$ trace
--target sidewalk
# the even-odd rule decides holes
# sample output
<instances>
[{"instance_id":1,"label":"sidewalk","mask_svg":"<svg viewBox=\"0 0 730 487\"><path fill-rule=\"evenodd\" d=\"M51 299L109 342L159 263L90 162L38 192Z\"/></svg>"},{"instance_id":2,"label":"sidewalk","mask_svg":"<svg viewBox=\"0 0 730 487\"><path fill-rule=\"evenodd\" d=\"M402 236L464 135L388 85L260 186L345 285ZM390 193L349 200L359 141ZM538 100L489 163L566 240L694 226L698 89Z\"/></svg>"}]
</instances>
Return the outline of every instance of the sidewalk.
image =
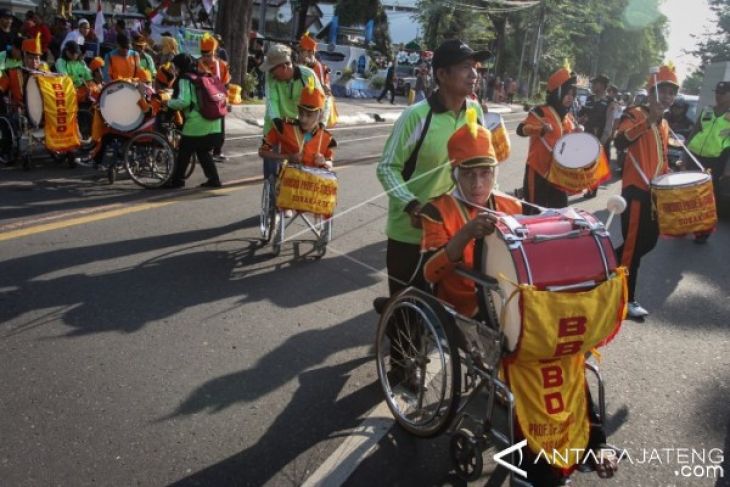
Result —
<instances>
[{"instance_id":1,"label":"sidewalk","mask_svg":"<svg viewBox=\"0 0 730 487\"><path fill-rule=\"evenodd\" d=\"M387 102L379 103L373 99L335 98L335 102L339 116L338 125L353 125L395 121L407 105L397 100L394 106ZM254 104L234 105L231 112L226 119L226 134L231 135L249 135L260 134L262 130L265 108L264 101ZM521 110L522 106L497 104L488 104L489 112L503 114Z\"/></svg>"}]
</instances>

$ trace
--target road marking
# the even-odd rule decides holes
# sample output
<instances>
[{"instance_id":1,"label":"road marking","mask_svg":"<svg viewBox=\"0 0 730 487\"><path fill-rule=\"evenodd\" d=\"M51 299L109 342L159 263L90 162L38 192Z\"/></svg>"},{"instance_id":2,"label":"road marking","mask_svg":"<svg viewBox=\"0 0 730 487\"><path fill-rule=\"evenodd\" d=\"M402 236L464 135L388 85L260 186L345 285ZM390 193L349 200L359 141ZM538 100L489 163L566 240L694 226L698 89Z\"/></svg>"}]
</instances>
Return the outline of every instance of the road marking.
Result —
<instances>
[{"instance_id":1,"label":"road marking","mask_svg":"<svg viewBox=\"0 0 730 487\"><path fill-rule=\"evenodd\" d=\"M327 129L329 130L327 131L334 132L353 130L358 130L371 129L383 127L390 127L394 125L394 123L374 123L370 124L363 124L354 126L350 126ZM254 135L246 135L226 137L225 141L232 140L244 140L261 139L264 134L258 134Z\"/></svg>"},{"instance_id":2,"label":"road marking","mask_svg":"<svg viewBox=\"0 0 730 487\"><path fill-rule=\"evenodd\" d=\"M388 137L391 134L379 134L374 136L360 138L352 139L337 140L338 146L351 142L356 142ZM258 155L259 150L240 153L235 153L227 154L228 158L235 158L254 155Z\"/></svg>"},{"instance_id":3,"label":"road marking","mask_svg":"<svg viewBox=\"0 0 730 487\"><path fill-rule=\"evenodd\" d=\"M382 437L390 430L394 423L392 416L385 402L381 402L372 410L361 424L351 432L339 446L302 485L302 487L337 487L343 484L355 470L358 466L377 446Z\"/></svg>"}]
</instances>

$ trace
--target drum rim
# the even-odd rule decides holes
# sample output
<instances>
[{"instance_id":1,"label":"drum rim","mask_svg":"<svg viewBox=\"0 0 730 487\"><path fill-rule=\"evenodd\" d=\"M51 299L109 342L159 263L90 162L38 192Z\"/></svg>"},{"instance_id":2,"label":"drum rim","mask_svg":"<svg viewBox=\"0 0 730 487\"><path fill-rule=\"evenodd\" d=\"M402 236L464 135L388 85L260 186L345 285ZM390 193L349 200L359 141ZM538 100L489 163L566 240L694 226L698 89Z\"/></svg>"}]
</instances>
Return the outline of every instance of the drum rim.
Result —
<instances>
[{"instance_id":1,"label":"drum rim","mask_svg":"<svg viewBox=\"0 0 730 487\"><path fill-rule=\"evenodd\" d=\"M25 104L25 111L28 117L28 119L35 128L42 128L44 124L45 113L43 99L43 95L36 79L38 75L32 73L28 78L25 84L23 92L23 96ZM35 85L37 90L40 96L41 104L41 116L39 121L37 123L31 116L30 111L28 108L28 86L32 81Z\"/></svg>"},{"instance_id":2,"label":"drum rim","mask_svg":"<svg viewBox=\"0 0 730 487\"><path fill-rule=\"evenodd\" d=\"M585 132L572 132L564 135L559 138L554 145L553 148L552 158L560 167L562 169L570 171L583 171L592 167L596 164L600 156L601 150L601 144L599 139L592 134ZM563 139L575 138L575 136L588 137L596 142L596 153L592 163L581 167L569 167L561 164L554 150L560 144Z\"/></svg>"},{"instance_id":3,"label":"drum rim","mask_svg":"<svg viewBox=\"0 0 730 487\"><path fill-rule=\"evenodd\" d=\"M116 130L123 132L131 132L141 127L145 119L145 113L140 109L140 114L137 121L132 125L121 128L119 124L115 122L109 122L104 115L104 107L105 93L114 86L114 92L119 91L118 87L124 85L132 88L139 94L136 87L132 82L125 80L115 80L103 87L99 95L99 112L102 118L107 125ZM143 99L141 93L139 99Z\"/></svg>"},{"instance_id":4,"label":"drum rim","mask_svg":"<svg viewBox=\"0 0 730 487\"><path fill-rule=\"evenodd\" d=\"M683 171L676 173L670 173L658 176L652 179L651 184L651 189L662 190L669 190L687 187L691 187L706 183L711 180L711 176L703 172L697 171ZM697 175L703 177L694 181L680 184L668 185L661 185L656 182L659 179L668 177L674 175Z\"/></svg>"}]
</instances>

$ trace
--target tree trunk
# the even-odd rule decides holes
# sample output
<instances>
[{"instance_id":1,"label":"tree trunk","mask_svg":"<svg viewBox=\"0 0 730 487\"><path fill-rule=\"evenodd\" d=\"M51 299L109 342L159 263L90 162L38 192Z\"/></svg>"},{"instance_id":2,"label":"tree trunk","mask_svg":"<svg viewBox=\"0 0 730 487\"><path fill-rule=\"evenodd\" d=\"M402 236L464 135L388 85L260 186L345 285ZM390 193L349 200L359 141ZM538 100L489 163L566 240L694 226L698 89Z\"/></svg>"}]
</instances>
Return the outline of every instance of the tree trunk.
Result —
<instances>
[{"instance_id":1,"label":"tree trunk","mask_svg":"<svg viewBox=\"0 0 730 487\"><path fill-rule=\"evenodd\" d=\"M490 15L490 19L492 22L496 34L495 53L493 53L495 57L494 66L494 73L499 76L503 76L504 74L505 55L507 42L506 35L506 17L503 13L498 15Z\"/></svg>"},{"instance_id":2,"label":"tree trunk","mask_svg":"<svg viewBox=\"0 0 730 487\"><path fill-rule=\"evenodd\" d=\"M299 39L304 33L306 29L307 14L310 6L310 0L300 0L299 14L297 18L298 25L293 40L296 44Z\"/></svg>"},{"instance_id":3,"label":"tree trunk","mask_svg":"<svg viewBox=\"0 0 730 487\"><path fill-rule=\"evenodd\" d=\"M247 71L248 53L248 36L250 29L253 0L220 0L218 6L218 14L216 24L216 32L222 36L225 47L228 52L232 82L243 86L243 81Z\"/></svg>"}]
</instances>

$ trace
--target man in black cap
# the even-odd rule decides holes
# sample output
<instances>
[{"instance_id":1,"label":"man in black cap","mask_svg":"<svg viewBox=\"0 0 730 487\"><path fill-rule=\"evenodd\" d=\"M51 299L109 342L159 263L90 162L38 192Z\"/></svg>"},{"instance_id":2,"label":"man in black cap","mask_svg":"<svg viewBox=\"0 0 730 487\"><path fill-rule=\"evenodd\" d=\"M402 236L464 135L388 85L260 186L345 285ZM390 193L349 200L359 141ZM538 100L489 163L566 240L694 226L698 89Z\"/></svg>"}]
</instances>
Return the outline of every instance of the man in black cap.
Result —
<instances>
[{"instance_id":1,"label":"man in black cap","mask_svg":"<svg viewBox=\"0 0 730 487\"><path fill-rule=\"evenodd\" d=\"M420 268L420 243L421 239L420 214L421 207L431 199L449 191L453 185L448 158L447 143L452 134L465 123L467 109L474 109L481 124L483 113L479 103L469 98L474 91L477 80L476 64L491 57L489 51L475 51L459 39L446 40L435 50L432 62L433 78L438 88L430 97L406 108L396 122L390 136L385 145L383 155L377 169L377 175L389 197L389 207L386 228L388 239L386 260L389 277L389 290L391 295L402 289L410 282L417 286L424 286ZM386 302L387 298L378 298L374 304L377 310L381 311Z\"/></svg>"},{"instance_id":2,"label":"man in black cap","mask_svg":"<svg viewBox=\"0 0 730 487\"><path fill-rule=\"evenodd\" d=\"M13 15L6 9L0 9L0 50L9 52L13 45L13 40L19 35L13 28Z\"/></svg>"},{"instance_id":3,"label":"man in black cap","mask_svg":"<svg viewBox=\"0 0 730 487\"><path fill-rule=\"evenodd\" d=\"M613 112L616 108L614 99L607 95L607 90L610 80L605 74L600 74L591 80L591 88L593 93L588 97L584 106L580 111L579 115L584 124L586 132L590 133L598 138L603 146L607 156L610 158L610 146L613 128L614 120ZM590 198L595 197L597 190L587 191L585 197Z\"/></svg>"}]
</instances>

